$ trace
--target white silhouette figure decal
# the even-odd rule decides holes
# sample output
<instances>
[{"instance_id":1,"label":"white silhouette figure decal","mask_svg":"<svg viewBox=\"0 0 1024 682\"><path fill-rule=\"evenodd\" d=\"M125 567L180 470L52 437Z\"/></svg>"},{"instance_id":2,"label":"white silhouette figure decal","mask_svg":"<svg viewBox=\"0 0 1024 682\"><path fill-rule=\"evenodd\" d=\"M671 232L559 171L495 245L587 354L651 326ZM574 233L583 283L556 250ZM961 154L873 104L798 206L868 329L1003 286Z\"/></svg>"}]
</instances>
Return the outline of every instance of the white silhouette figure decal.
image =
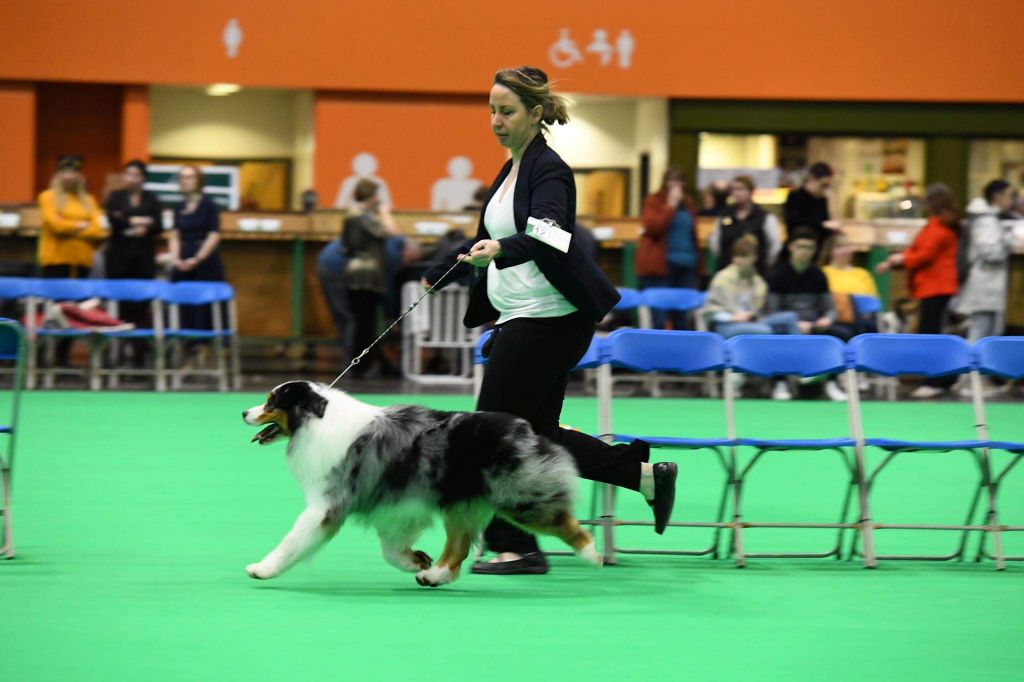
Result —
<instances>
[{"instance_id":1,"label":"white silhouette figure decal","mask_svg":"<svg viewBox=\"0 0 1024 682\"><path fill-rule=\"evenodd\" d=\"M227 58L236 58L241 44L243 40L243 33L237 18L230 18L222 34L222 38L225 48Z\"/></svg>"},{"instance_id":2,"label":"white silhouette figure decal","mask_svg":"<svg viewBox=\"0 0 1024 682\"><path fill-rule=\"evenodd\" d=\"M607 39L607 32L603 29L599 29L594 32L592 42L586 48L586 53L597 53L600 57L600 62L602 66L607 66L611 61L614 51L612 46Z\"/></svg>"},{"instance_id":3,"label":"white silhouette figure decal","mask_svg":"<svg viewBox=\"0 0 1024 682\"><path fill-rule=\"evenodd\" d=\"M619 57L619 64L620 68L625 69L631 67L631 59L635 46L635 42L629 30L622 30L619 35L616 42L616 46Z\"/></svg>"},{"instance_id":4,"label":"white silhouette figure decal","mask_svg":"<svg viewBox=\"0 0 1024 682\"><path fill-rule=\"evenodd\" d=\"M583 58L578 49L577 45L569 36L569 29L563 28L557 41L553 44L549 50L549 59L557 68L567 68L578 62L582 62Z\"/></svg>"},{"instance_id":5,"label":"white silhouette figure decal","mask_svg":"<svg viewBox=\"0 0 1024 682\"><path fill-rule=\"evenodd\" d=\"M466 206L471 204L475 193L482 183L478 180L471 177L473 170L473 164L469 158L460 155L450 158L447 167L448 177L438 179L433 185L431 192L431 211L462 211Z\"/></svg>"},{"instance_id":6,"label":"white silhouette figure decal","mask_svg":"<svg viewBox=\"0 0 1024 682\"><path fill-rule=\"evenodd\" d=\"M352 163L352 170L354 174L344 179L341 184L335 202L336 208L347 208L353 204L355 187L358 181L365 178L378 183L378 197L381 202L391 207L392 203L388 186L385 180L375 175L379 166L378 160L372 153L362 152L354 157Z\"/></svg>"}]
</instances>

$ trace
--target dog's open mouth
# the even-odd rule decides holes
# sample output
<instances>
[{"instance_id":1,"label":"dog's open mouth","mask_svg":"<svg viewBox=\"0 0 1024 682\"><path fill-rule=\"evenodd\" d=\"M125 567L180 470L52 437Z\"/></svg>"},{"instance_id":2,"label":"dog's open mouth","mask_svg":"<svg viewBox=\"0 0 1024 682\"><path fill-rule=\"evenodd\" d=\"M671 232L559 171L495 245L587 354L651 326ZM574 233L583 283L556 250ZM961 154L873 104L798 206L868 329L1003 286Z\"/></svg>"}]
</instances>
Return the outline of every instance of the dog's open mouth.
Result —
<instances>
[{"instance_id":1,"label":"dog's open mouth","mask_svg":"<svg viewBox=\"0 0 1024 682\"><path fill-rule=\"evenodd\" d=\"M266 444L276 439L282 432L281 427L276 423L270 422L251 439L251 442L257 442L261 445Z\"/></svg>"}]
</instances>

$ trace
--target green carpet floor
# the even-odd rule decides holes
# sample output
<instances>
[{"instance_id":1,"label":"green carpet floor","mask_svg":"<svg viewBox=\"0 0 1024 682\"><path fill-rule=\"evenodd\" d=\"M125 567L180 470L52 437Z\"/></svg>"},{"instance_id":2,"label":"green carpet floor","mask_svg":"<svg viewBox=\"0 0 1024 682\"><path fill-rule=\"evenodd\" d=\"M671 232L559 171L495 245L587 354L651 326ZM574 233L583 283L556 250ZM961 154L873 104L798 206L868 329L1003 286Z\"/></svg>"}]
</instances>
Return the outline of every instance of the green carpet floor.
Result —
<instances>
[{"instance_id":1,"label":"green carpet floor","mask_svg":"<svg viewBox=\"0 0 1024 682\"><path fill-rule=\"evenodd\" d=\"M256 394L34 393L26 395L15 481L17 559L0 563L0 680L15 682L42 680L618 680L733 679L766 680L1024 680L1024 564L997 574L991 562L935 563L889 562L870 572L853 560L751 560L743 571L725 559L624 555L617 566L595 570L569 557L555 557L550 575L498 578L467 575L452 586L429 591L382 562L372 533L349 526L318 557L272 582L253 582L243 570L275 545L302 507L301 495L285 469L283 445L256 447L239 411L263 400ZM876 521L959 523L978 477L968 454L903 455L884 473L875 490ZM748 519L833 521L847 479L841 461L830 453L782 453L768 456L749 479ZM616 402L617 429L650 434L719 435L724 429L720 403L702 400L623 399ZM846 435L845 410L828 402L743 402L738 423L742 435L808 437ZM918 438L972 437L972 419L968 405L868 403L865 408L869 433ZM681 463L678 518L711 520L722 476L711 454L659 452ZM749 530L747 549L812 551L832 545L833 531ZM950 551L958 539L950 533L892 531L877 534L880 551ZM624 528L622 543L666 549L707 545L709 531L674 529L660 539L648 528ZM1021 405L992 406L993 437L1024 440ZM1012 474L1002 494L1004 522L1024 523L1023 469ZM568 399L563 420L588 431L596 428L593 399ZM647 520L649 512L637 495L625 495L620 516ZM470 407L469 397L414 398L442 410ZM435 530L419 546L436 557L443 540ZM1024 532L1007 538L1007 551L1024 555ZM378 405L404 400L391 395L367 398ZM587 509L590 485L583 484L580 508Z\"/></svg>"}]
</instances>

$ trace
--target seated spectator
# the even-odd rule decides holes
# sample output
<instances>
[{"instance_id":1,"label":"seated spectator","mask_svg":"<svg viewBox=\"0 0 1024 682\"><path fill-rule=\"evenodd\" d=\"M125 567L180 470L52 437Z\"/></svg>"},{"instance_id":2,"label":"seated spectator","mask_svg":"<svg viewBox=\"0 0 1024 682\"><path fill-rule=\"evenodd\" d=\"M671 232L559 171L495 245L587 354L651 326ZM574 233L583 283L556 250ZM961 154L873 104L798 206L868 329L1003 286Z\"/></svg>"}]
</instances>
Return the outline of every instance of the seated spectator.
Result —
<instances>
[{"instance_id":1,"label":"seated spectator","mask_svg":"<svg viewBox=\"0 0 1024 682\"><path fill-rule=\"evenodd\" d=\"M843 336L848 338L861 333L877 332L877 324L873 318L858 315L852 297L858 295L880 297L875 282L868 270L853 265L853 245L845 234L838 233L826 240L820 255L819 262L827 280L837 313L834 328L841 330Z\"/></svg>"},{"instance_id":2,"label":"seated spectator","mask_svg":"<svg viewBox=\"0 0 1024 682\"><path fill-rule=\"evenodd\" d=\"M749 176L744 175L735 177L729 186L733 203L722 212L708 240L708 247L718 260L717 270L722 270L731 263L732 249L734 243L745 234L751 234L757 238L759 246L756 267L761 276L766 276L769 266L773 261L781 246L781 233L777 218L753 202L754 180Z\"/></svg>"},{"instance_id":3,"label":"seated spectator","mask_svg":"<svg viewBox=\"0 0 1024 682\"><path fill-rule=\"evenodd\" d=\"M828 334L847 340L847 330L835 326L836 311L825 274L812 262L817 245L814 232L804 228L796 228L789 237L789 260L780 263L769 279L768 311L772 313L783 311L794 312L798 318L797 324L800 333ZM836 401L846 400L846 394L831 376L825 383L825 391L829 398Z\"/></svg>"},{"instance_id":4,"label":"seated spectator","mask_svg":"<svg viewBox=\"0 0 1024 682\"><path fill-rule=\"evenodd\" d=\"M764 315L768 288L766 282L756 271L755 264L758 247L756 237L747 234L734 243L732 263L715 275L710 284L703 312L711 330L727 338L741 334L799 334L797 314L791 312L780 312L770 315Z\"/></svg>"},{"instance_id":5,"label":"seated spectator","mask_svg":"<svg viewBox=\"0 0 1024 682\"><path fill-rule=\"evenodd\" d=\"M919 302L918 334L939 334L943 332L949 302L958 292L957 260L958 244L961 229L959 212L952 191L943 183L934 183L926 189L925 200L929 217L928 222L917 235L909 248L901 253L894 253L876 267L876 273L885 274L892 268L905 267L909 272L909 286L912 297ZM936 377L926 381L911 394L915 398L932 398L946 392L956 381L949 377Z\"/></svg>"},{"instance_id":6,"label":"seated spectator","mask_svg":"<svg viewBox=\"0 0 1024 682\"><path fill-rule=\"evenodd\" d=\"M763 314L767 295L767 284L757 272L755 266L758 249L757 239L752 235L744 235L733 244L732 263L715 275L710 284L703 312L711 330L727 338L741 334L799 334L797 314L785 311L767 315ZM779 380L773 391L773 398L782 400L792 398L785 380Z\"/></svg>"}]
</instances>

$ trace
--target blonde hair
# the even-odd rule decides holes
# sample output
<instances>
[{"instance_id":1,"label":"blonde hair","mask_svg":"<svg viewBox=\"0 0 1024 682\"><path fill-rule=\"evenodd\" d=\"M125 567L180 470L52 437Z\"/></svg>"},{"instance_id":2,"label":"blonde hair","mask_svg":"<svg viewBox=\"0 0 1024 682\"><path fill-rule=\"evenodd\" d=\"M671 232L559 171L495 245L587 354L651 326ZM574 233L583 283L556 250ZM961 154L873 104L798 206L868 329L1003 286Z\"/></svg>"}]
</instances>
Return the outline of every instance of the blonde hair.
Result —
<instances>
[{"instance_id":1,"label":"blonde hair","mask_svg":"<svg viewBox=\"0 0 1024 682\"><path fill-rule=\"evenodd\" d=\"M538 105L542 107L540 129L546 132L548 123L563 125L569 122L568 102L566 98L551 91L550 82L545 72L535 67L524 66L499 70L495 75L494 82L507 88L517 95L529 113Z\"/></svg>"},{"instance_id":2,"label":"blonde hair","mask_svg":"<svg viewBox=\"0 0 1024 682\"><path fill-rule=\"evenodd\" d=\"M60 210L65 208L69 197L71 193L65 190L63 183L60 179L60 173L63 171L58 171L53 177L50 184L50 188L54 194L56 207ZM91 206L86 188L84 178L79 171L79 176L75 188L74 193L83 207L90 212Z\"/></svg>"},{"instance_id":3,"label":"blonde hair","mask_svg":"<svg viewBox=\"0 0 1024 682\"><path fill-rule=\"evenodd\" d=\"M745 234L737 239L734 243L732 249L732 256L747 257L758 256L759 240L754 234Z\"/></svg>"}]
</instances>

